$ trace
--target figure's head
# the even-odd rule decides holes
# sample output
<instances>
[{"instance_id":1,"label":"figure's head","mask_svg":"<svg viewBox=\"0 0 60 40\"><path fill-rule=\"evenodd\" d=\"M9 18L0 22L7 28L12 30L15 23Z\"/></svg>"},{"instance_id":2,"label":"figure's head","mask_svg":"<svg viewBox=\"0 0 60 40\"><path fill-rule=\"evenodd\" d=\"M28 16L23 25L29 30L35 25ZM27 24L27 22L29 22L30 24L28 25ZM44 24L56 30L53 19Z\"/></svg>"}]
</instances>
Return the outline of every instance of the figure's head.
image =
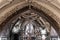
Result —
<instances>
[{"instance_id":1,"label":"figure's head","mask_svg":"<svg viewBox=\"0 0 60 40\"><path fill-rule=\"evenodd\" d=\"M42 29L45 29L45 27L42 27Z\"/></svg>"}]
</instances>

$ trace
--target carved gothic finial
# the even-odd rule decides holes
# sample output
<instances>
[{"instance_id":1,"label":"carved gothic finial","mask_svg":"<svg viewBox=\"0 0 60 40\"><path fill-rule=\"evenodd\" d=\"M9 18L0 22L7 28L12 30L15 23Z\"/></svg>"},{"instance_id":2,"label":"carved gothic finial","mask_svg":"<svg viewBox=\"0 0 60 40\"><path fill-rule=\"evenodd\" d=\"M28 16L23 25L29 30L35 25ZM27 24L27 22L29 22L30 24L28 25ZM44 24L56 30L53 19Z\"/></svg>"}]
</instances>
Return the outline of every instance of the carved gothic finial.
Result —
<instances>
[{"instance_id":1,"label":"carved gothic finial","mask_svg":"<svg viewBox=\"0 0 60 40\"><path fill-rule=\"evenodd\" d=\"M31 9L31 6L32 0L28 0L29 5L29 9Z\"/></svg>"},{"instance_id":2,"label":"carved gothic finial","mask_svg":"<svg viewBox=\"0 0 60 40\"><path fill-rule=\"evenodd\" d=\"M31 9L31 6L32 0L26 0L27 4L28 2L29 9Z\"/></svg>"}]
</instances>

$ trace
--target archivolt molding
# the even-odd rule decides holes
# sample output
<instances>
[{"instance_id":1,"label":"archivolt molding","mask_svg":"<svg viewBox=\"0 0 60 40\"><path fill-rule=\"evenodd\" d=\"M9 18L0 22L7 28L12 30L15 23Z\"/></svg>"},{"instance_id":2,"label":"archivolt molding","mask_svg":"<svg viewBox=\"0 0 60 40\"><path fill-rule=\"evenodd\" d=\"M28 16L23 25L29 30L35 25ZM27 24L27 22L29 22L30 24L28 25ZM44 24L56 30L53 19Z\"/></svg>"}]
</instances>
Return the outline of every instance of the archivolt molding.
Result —
<instances>
[{"instance_id":1,"label":"archivolt molding","mask_svg":"<svg viewBox=\"0 0 60 40\"><path fill-rule=\"evenodd\" d=\"M38 8L39 9L43 11L48 15L54 19L58 24L59 28L60 26L60 9L52 4L53 3L49 1L45 2L46 1L42 2L44 1L32 0L32 4L31 5ZM25 0L21 1L23 2L17 2L17 0L15 4L13 1L10 5L7 5L1 9L0 10L0 24L4 22L4 20L7 20L5 19L14 13L14 12L26 6L28 6L28 2Z\"/></svg>"},{"instance_id":2,"label":"archivolt molding","mask_svg":"<svg viewBox=\"0 0 60 40\"><path fill-rule=\"evenodd\" d=\"M3 10L0 10L0 24L5 20L7 20L5 19L14 13L14 12L24 7L25 6L27 6L27 3L24 2L26 1L15 4L9 5L8 5L5 7L1 9Z\"/></svg>"},{"instance_id":3,"label":"archivolt molding","mask_svg":"<svg viewBox=\"0 0 60 40\"><path fill-rule=\"evenodd\" d=\"M44 12L46 12L47 15L51 16L57 23L60 24L60 21L59 20L60 20L60 16L59 15L60 15L60 9L57 8L57 7L52 4L50 2L41 2L41 1L37 1L37 0L36 1L33 1L33 5L39 9L43 10ZM59 26L60 26L60 25Z\"/></svg>"}]
</instances>

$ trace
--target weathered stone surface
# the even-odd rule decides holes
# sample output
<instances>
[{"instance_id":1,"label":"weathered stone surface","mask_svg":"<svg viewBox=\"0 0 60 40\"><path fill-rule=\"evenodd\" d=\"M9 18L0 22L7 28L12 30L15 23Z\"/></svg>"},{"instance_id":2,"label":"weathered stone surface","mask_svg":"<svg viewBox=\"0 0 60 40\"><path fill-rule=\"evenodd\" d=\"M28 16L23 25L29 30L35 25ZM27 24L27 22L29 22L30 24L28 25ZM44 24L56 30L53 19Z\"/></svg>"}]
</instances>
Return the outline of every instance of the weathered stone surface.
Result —
<instances>
[{"instance_id":1,"label":"weathered stone surface","mask_svg":"<svg viewBox=\"0 0 60 40\"><path fill-rule=\"evenodd\" d=\"M60 0L32 0L32 1L31 5L38 8L39 9L43 10L45 13L55 20L58 24L58 25L60 29ZM0 2L0 24L4 22L5 19L6 21L7 17L8 17L14 13L15 11L21 9L19 8L23 8L23 7L28 5L28 0L11 0L13 1L9 0L5 0L7 1L3 0L1 1ZM6 4L4 3L9 2ZM3 6L2 7L2 5L3 5Z\"/></svg>"},{"instance_id":2,"label":"weathered stone surface","mask_svg":"<svg viewBox=\"0 0 60 40\"><path fill-rule=\"evenodd\" d=\"M60 8L59 8L60 6L58 6L58 1L55 1L55 0L53 1L44 0L44 1L43 0L34 0L33 2L35 2L33 3L33 6L40 8L40 9L42 9L44 12L46 12L48 15L51 16L57 23L60 24L60 21L59 21L60 20L60 16L59 15L60 15ZM56 5L54 5L55 3L56 2L57 6ZM40 6L42 6L40 7ZM49 12L49 11L51 11ZM35 4L34 4L35 3ZM54 4L53 3L54 3ZM39 6L38 6L39 5ZM60 25L59 26L60 26Z\"/></svg>"}]
</instances>

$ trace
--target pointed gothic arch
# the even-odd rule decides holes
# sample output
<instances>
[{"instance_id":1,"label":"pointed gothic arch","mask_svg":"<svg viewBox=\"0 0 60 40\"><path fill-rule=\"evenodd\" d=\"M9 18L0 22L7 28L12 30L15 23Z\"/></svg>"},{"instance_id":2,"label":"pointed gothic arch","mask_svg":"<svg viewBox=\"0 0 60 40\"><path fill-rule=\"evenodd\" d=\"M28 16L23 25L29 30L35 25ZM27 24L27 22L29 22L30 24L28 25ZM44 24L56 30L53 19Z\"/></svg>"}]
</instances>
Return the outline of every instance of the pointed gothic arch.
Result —
<instances>
[{"instance_id":1,"label":"pointed gothic arch","mask_svg":"<svg viewBox=\"0 0 60 40\"><path fill-rule=\"evenodd\" d=\"M44 10L41 9L42 10L38 9L39 8L33 5L31 5L31 9L38 12L38 14L44 18L53 26L53 28L55 28L55 30L57 31L58 34L59 34L59 26L58 26L58 23L50 16L44 12L43 12ZM13 20L15 19L15 15L17 17L19 13L19 12L21 13L24 12L24 11L29 10L29 7L28 4L24 6L24 5L22 6L20 5L22 7L21 9L18 7L18 9L16 9L16 10L14 9L16 12L15 13L13 13L11 15L7 17L7 19L1 24L1 27L4 27L5 25L9 23L10 24L9 21L12 22L10 21L12 19ZM19 11L16 11L16 10L19 10ZM7 25L7 26L10 26L10 25ZM41 14L39 14L41 12ZM5 23L7 23L5 24ZM20 9L20 10L19 10ZM11 10L12 11L12 10Z\"/></svg>"}]
</instances>

